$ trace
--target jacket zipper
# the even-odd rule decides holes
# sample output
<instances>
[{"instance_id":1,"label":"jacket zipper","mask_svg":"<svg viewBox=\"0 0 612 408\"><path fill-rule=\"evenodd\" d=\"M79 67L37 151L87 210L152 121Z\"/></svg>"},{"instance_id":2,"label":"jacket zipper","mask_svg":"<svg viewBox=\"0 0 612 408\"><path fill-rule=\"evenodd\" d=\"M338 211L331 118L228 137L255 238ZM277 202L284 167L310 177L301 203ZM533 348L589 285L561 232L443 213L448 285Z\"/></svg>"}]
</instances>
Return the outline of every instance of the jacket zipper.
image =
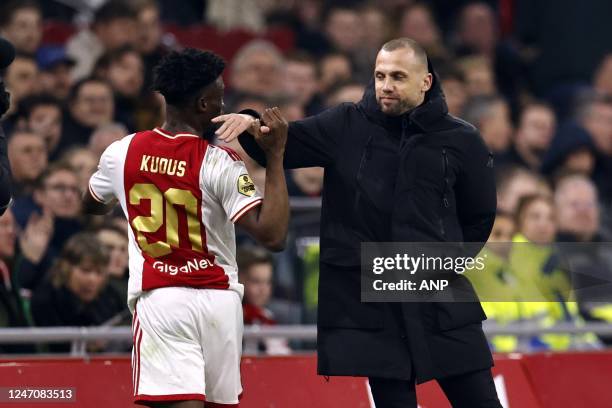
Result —
<instances>
[{"instance_id":1,"label":"jacket zipper","mask_svg":"<svg viewBox=\"0 0 612 408\"><path fill-rule=\"evenodd\" d=\"M439 222L440 232L442 236L446 236L446 232L444 226L443 219L441 218L439 218Z\"/></svg>"},{"instance_id":2,"label":"jacket zipper","mask_svg":"<svg viewBox=\"0 0 612 408\"><path fill-rule=\"evenodd\" d=\"M448 171L448 158L446 148L442 148L442 157L443 177L444 183L442 197L442 201L445 208L449 208L449 201L447 195L448 190L449 186ZM439 226L441 235L444 237L446 236L446 233L444 225L443 216L439 218Z\"/></svg>"},{"instance_id":3,"label":"jacket zipper","mask_svg":"<svg viewBox=\"0 0 612 408\"><path fill-rule=\"evenodd\" d=\"M443 203L445 208L449 208L449 203L448 199L447 194L449 188L448 169L448 158L447 153L445 148L443 148L442 152L443 180L444 178L443 197Z\"/></svg>"}]
</instances>

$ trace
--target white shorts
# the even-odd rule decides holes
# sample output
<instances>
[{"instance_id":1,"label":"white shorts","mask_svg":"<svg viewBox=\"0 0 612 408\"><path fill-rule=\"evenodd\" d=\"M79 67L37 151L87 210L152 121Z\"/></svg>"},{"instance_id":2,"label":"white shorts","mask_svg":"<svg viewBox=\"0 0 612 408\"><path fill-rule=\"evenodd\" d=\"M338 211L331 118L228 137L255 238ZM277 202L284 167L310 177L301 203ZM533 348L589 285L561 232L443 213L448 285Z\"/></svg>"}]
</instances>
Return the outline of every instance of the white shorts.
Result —
<instances>
[{"instance_id":1,"label":"white shorts","mask_svg":"<svg viewBox=\"0 0 612 408\"><path fill-rule=\"evenodd\" d=\"M242 349L243 320L240 296L233 290L200 289L183 287L168 287L153 290L142 294L137 301L133 321L134 345L132 355L134 402L200 400L227 406L237 406L242 389L240 377L240 361Z\"/></svg>"}]
</instances>

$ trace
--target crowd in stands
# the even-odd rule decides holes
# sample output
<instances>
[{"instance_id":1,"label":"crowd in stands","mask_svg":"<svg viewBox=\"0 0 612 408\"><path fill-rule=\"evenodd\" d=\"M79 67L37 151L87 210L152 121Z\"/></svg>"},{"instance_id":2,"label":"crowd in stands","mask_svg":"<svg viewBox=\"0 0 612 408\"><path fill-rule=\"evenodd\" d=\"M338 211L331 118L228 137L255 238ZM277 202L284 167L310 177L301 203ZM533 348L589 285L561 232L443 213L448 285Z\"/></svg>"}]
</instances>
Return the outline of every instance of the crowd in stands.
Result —
<instances>
[{"instance_id":1,"label":"crowd in stands","mask_svg":"<svg viewBox=\"0 0 612 408\"><path fill-rule=\"evenodd\" d=\"M8 150L14 182L14 204L0 219L0 326L75 326L130 324L126 305L128 225L119 208L107 217L83 216L80 199L105 147L130 133L162 125L164 99L150 90L153 68L168 51L183 47L178 31L202 26L221 36L247 32L234 55L221 54L227 59L225 112L279 106L288 120L298 120L341 103L358 103L371 80L376 53L386 40L402 36L414 38L425 48L441 82L450 113L477 126L495 159L499 212L491 240L512 245L491 250L498 259L487 267L493 277L478 284L516 292L539 281L546 288L573 284L571 274L555 263L555 242L592 244L574 256L585 275L612 282L612 257L606 244L612 234L612 24L601 17L612 14L583 5L593 22L568 37L551 38L549 31L574 9L564 1L555 10L535 7L543 1L455 1L373 0L369 1L275 0L185 0L179 8L173 0L109 0L94 10L85 0L77 7L59 1L5 0L0 7L0 35L14 43L18 55L2 76L11 95L11 108L1 123L8 137ZM249 324L311 323L316 315L317 244L315 227L294 226L287 252L273 258L242 236L238 259L241 280L245 285L245 322ZM584 299L560 298L552 291L546 299L555 305L524 311L520 303L505 308L491 301L486 308L491 321L504 323L542 317L547 322L612 321L612 288ZM490 345L497 350L569 348L578 343L598 347L603 339L584 335L581 339L499 338ZM324 174L321 168L287 171L291 197L320 197ZM230 146L241 154L260 191L266 173L234 143ZM280 338L252 345L255 350L287 354L289 344ZM531 246L532 266L512 253ZM288 35L280 43L269 39L267 34L278 28ZM58 26L71 34L57 43ZM2 352L24 351L23 347L0 346ZM90 350L108 350L109 344L90 344ZM194 40L206 47L207 37Z\"/></svg>"}]
</instances>

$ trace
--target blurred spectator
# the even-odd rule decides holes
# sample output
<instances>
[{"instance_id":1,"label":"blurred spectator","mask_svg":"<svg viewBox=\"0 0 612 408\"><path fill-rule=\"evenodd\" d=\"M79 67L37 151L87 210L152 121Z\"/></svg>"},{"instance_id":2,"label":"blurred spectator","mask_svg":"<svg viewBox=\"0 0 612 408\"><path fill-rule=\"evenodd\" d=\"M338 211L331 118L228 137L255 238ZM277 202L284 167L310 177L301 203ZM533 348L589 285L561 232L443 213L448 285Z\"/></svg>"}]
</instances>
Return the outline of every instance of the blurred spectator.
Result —
<instances>
[{"instance_id":1,"label":"blurred spectator","mask_svg":"<svg viewBox=\"0 0 612 408\"><path fill-rule=\"evenodd\" d=\"M555 241L557 220L555 212L555 207L551 197L543 195L528 195L521 198L518 205L516 217L517 221L517 229L528 241L538 244L550 244Z\"/></svg>"},{"instance_id":2,"label":"blurred spectator","mask_svg":"<svg viewBox=\"0 0 612 408\"><path fill-rule=\"evenodd\" d=\"M206 22L222 30L243 29L255 32L261 32L265 28L264 7L271 2L263 2L255 0L208 0L206 3Z\"/></svg>"},{"instance_id":3,"label":"blurred spectator","mask_svg":"<svg viewBox=\"0 0 612 408\"><path fill-rule=\"evenodd\" d=\"M244 284L244 297L243 302L244 324L249 325L255 324L262 325L276 325L277 323L272 312L267 307L271 300L272 294L272 286L273 264L271 255L263 249L255 247L243 247L238 250L237 257L239 276L239 280ZM256 346L256 351L262 351L268 354L289 354L290 352L286 339L272 338L267 338L260 342ZM245 348L251 348L249 344L245 344Z\"/></svg>"},{"instance_id":4,"label":"blurred spectator","mask_svg":"<svg viewBox=\"0 0 612 408\"><path fill-rule=\"evenodd\" d=\"M350 7L338 6L332 6L328 8L324 17L324 31L334 50L346 53L350 55L355 53L361 47L365 32L363 28L360 14L354 9Z\"/></svg>"},{"instance_id":5,"label":"blurred spectator","mask_svg":"<svg viewBox=\"0 0 612 408\"><path fill-rule=\"evenodd\" d=\"M576 173L591 177L595 168L596 152L593 142L588 132L583 128L575 123L570 121L565 123L559 127L553 139L551 144L544 157L541 170L545 174L551 176L553 181L564 175Z\"/></svg>"},{"instance_id":6,"label":"blurred spectator","mask_svg":"<svg viewBox=\"0 0 612 408\"><path fill-rule=\"evenodd\" d=\"M113 51L109 52L108 80L111 85L117 94L124 98L135 99L140 95L143 83L143 64L142 59L136 50L129 46L125 46Z\"/></svg>"},{"instance_id":7,"label":"blurred spectator","mask_svg":"<svg viewBox=\"0 0 612 408\"><path fill-rule=\"evenodd\" d=\"M291 25L296 35L296 47L312 54L318 57L330 51L330 46L329 41L322 31L322 22L321 16L323 12L324 5L324 1L320 0L305 0L297 2L294 13L295 19Z\"/></svg>"},{"instance_id":8,"label":"blurred spectator","mask_svg":"<svg viewBox=\"0 0 612 408\"><path fill-rule=\"evenodd\" d=\"M481 56L468 56L458 60L457 67L461 70L466 88L469 97L479 96L483 95L488 96L493 95L497 93L495 82L495 77L490 62L485 58Z\"/></svg>"},{"instance_id":9,"label":"blurred spectator","mask_svg":"<svg viewBox=\"0 0 612 408\"><path fill-rule=\"evenodd\" d=\"M0 328L5 327L20 327L29 326L29 322L22 298L19 293L19 289L14 277L14 269L16 261L16 252L17 231L14 216L9 208L0 218ZM0 353L25 353L34 351L33 347L22 345L15 345L3 344L0 347Z\"/></svg>"},{"instance_id":10,"label":"blurred spectator","mask_svg":"<svg viewBox=\"0 0 612 408\"><path fill-rule=\"evenodd\" d=\"M607 53L603 58L594 73L593 86L596 91L604 95L612 96L612 53Z\"/></svg>"},{"instance_id":11,"label":"blurred spectator","mask_svg":"<svg viewBox=\"0 0 612 408\"><path fill-rule=\"evenodd\" d=\"M576 111L576 117L578 121L590 134L599 153L608 156L612 156L612 98L606 97L601 97L594 95L587 95L579 101Z\"/></svg>"},{"instance_id":12,"label":"blurred spectator","mask_svg":"<svg viewBox=\"0 0 612 408\"><path fill-rule=\"evenodd\" d=\"M555 237L551 232L555 230L555 212L550 197L534 194L521 198L516 218L520 233L514 236L513 243L508 242L508 237L515 227L510 214L504 213L498 215L488 244L480 255L486 257L485 270L472 270L467 273L482 300L482 305L488 317L486 324L496 323L503 326L507 324L517 325L526 324L544 328L561 322L574 324L579 327L583 322L576 303L566 301L569 295L570 285L558 253L551 245ZM490 338L490 345L494 351L501 352L548 350L590 349L599 347L599 340L591 333L573 335L560 333L536 335L497 335Z\"/></svg>"},{"instance_id":13,"label":"blurred spectator","mask_svg":"<svg viewBox=\"0 0 612 408\"><path fill-rule=\"evenodd\" d=\"M114 225L107 224L97 229L95 233L97 238L101 244L109 254L109 261L107 269L109 276L109 286L116 292L123 302L127 304L128 275L128 237L126 231Z\"/></svg>"},{"instance_id":14,"label":"blurred spectator","mask_svg":"<svg viewBox=\"0 0 612 408\"><path fill-rule=\"evenodd\" d=\"M12 64L6 70L4 77L5 84L7 89L10 93L10 108L7 114L13 113L22 99L37 92L39 88L38 78L39 72L34 58L25 54L17 54Z\"/></svg>"},{"instance_id":15,"label":"blurred spectator","mask_svg":"<svg viewBox=\"0 0 612 408\"><path fill-rule=\"evenodd\" d=\"M428 57L434 61L434 65L439 66L450 57L449 53L442 41L440 30L436 23L432 12L428 5L424 3L415 3L405 8L401 17L398 35L400 37L408 37L418 42L425 50Z\"/></svg>"},{"instance_id":16,"label":"blurred spectator","mask_svg":"<svg viewBox=\"0 0 612 408\"><path fill-rule=\"evenodd\" d=\"M456 34L458 45L461 54L478 54L487 57L492 62L494 58L495 49L497 45L498 30L496 20L495 13L491 6L484 2L474 1L463 7L458 17L457 30Z\"/></svg>"},{"instance_id":17,"label":"blurred spectator","mask_svg":"<svg viewBox=\"0 0 612 408\"><path fill-rule=\"evenodd\" d=\"M317 95L318 89L317 66L315 61L309 54L301 53L295 53L287 56L284 65L285 73L283 83L283 89L285 94L303 107L309 115L318 113L321 108L321 103Z\"/></svg>"},{"instance_id":18,"label":"blurred spectator","mask_svg":"<svg viewBox=\"0 0 612 408\"><path fill-rule=\"evenodd\" d=\"M499 211L497 212L492 230L490 235L489 242L498 243L510 243L516 231L516 227L515 220L513 214L508 213Z\"/></svg>"},{"instance_id":19,"label":"blurred spectator","mask_svg":"<svg viewBox=\"0 0 612 408\"><path fill-rule=\"evenodd\" d=\"M612 97L588 96L581 100L577 108L576 117L579 123L590 135L595 147L596 153L596 163L593 178L598 187L602 200L608 207L612 202L612 166Z\"/></svg>"},{"instance_id":20,"label":"blurred spectator","mask_svg":"<svg viewBox=\"0 0 612 408\"><path fill-rule=\"evenodd\" d=\"M114 92L115 114L115 119L125 125L131 131L135 131L135 117L139 106L144 78L143 71L143 62L139 53L133 48L129 46L125 46L109 52L101 57L106 62L105 72L102 78L108 81Z\"/></svg>"},{"instance_id":21,"label":"blurred spectator","mask_svg":"<svg viewBox=\"0 0 612 408\"><path fill-rule=\"evenodd\" d=\"M522 197L540 192L550 194L550 190L547 186L542 178L537 174L520 167L514 166L508 166L498 169L497 176L497 204L499 210L511 214L515 214L519 201Z\"/></svg>"},{"instance_id":22,"label":"blurred spectator","mask_svg":"<svg viewBox=\"0 0 612 408\"><path fill-rule=\"evenodd\" d=\"M64 119L64 130L61 142L61 148L64 149L74 145L83 145L87 143L94 130L98 127L112 122L115 110L113 92L111 87L105 80L91 78L79 81L73 87L70 94L68 104L68 113Z\"/></svg>"},{"instance_id":23,"label":"blurred spectator","mask_svg":"<svg viewBox=\"0 0 612 408\"><path fill-rule=\"evenodd\" d=\"M469 99L464 109L462 118L475 126L480 132L488 148L496 155L500 155L507 152L511 144L512 133L513 131L510 119L510 113L506 102L501 96L480 96Z\"/></svg>"},{"instance_id":24,"label":"blurred spectator","mask_svg":"<svg viewBox=\"0 0 612 408\"><path fill-rule=\"evenodd\" d=\"M579 175L570 175L560 180L556 187L554 198L556 207L558 214L558 224L560 241L579 242L591 242L599 239L597 236L600 226L600 210L597 195L597 191L595 185L586 177Z\"/></svg>"},{"instance_id":25,"label":"blurred spectator","mask_svg":"<svg viewBox=\"0 0 612 408\"><path fill-rule=\"evenodd\" d=\"M467 4L459 13L457 35L457 55L479 55L487 59L491 65L498 91L506 97L513 111L517 111L519 92L523 84L524 70L523 63L517 51L507 42L500 40L496 13L490 5L483 1L475 1Z\"/></svg>"},{"instance_id":26,"label":"blurred spectator","mask_svg":"<svg viewBox=\"0 0 612 408\"><path fill-rule=\"evenodd\" d=\"M238 112L247 109L252 109L258 112L262 112L271 105L269 99L261 96L245 93L247 94L238 94L234 95L233 111Z\"/></svg>"},{"instance_id":27,"label":"blurred spectator","mask_svg":"<svg viewBox=\"0 0 612 408\"><path fill-rule=\"evenodd\" d=\"M462 114L467 100L467 93L465 81L462 72L451 66L447 66L447 68L440 69L438 72L441 80L441 84L445 97L449 112L452 115L458 117Z\"/></svg>"},{"instance_id":28,"label":"blurred spectator","mask_svg":"<svg viewBox=\"0 0 612 408\"><path fill-rule=\"evenodd\" d=\"M577 2L573 0L560 0L553 3L543 0L519 0L515 2L516 22L514 37L524 45L531 48L532 60L529 72L529 79L534 92L540 97L548 95L563 87L574 87L582 83L587 83L592 77L593 71L604 55L610 51L609 41L601 41L612 37L612 28L609 17L612 13L612 1L593 1ZM568 50L572 50L572 58L567 58Z\"/></svg>"},{"instance_id":29,"label":"blurred spectator","mask_svg":"<svg viewBox=\"0 0 612 408\"><path fill-rule=\"evenodd\" d=\"M544 104L535 103L525 106L520 114L519 125L515 134L514 142L506 155L497 158L497 164L510 164L522 166L534 171L539 171L541 167L543 157L549 148L555 131L556 121L552 108Z\"/></svg>"},{"instance_id":30,"label":"blurred spectator","mask_svg":"<svg viewBox=\"0 0 612 408\"><path fill-rule=\"evenodd\" d=\"M66 244L48 276L36 290L32 298L32 316L37 326L87 326L100 325L120 313L125 307L114 291L107 286L108 274L107 268L108 262L108 253L93 234L84 233L73 236ZM64 352L69 351L69 346L61 344L48 345L51 351ZM97 343L93 348L100 348Z\"/></svg>"},{"instance_id":31,"label":"blurred spectator","mask_svg":"<svg viewBox=\"0 0 612 408\"><path fill-rule=\"evenodd\" d=\"M33 193L35 182L47 167L48 159L48 155L44 140L37 134L31 131L23 130L15 130L8 141L8 155L11 167L13 182L13 197L16 198Z\"/></svg>"},{"instance_id":32,"label":"blurred spectator","mask_svg":"<svg viewBox=\"0 0 612 408\"><path fill-rule=\"evenodd\" d=\"M287 179L288 189L289 196L306 197L320 197L323 186L324 169L320 167L313 167L311 168L307 168L293 169Z\"/></svg>"},{"instance_id":33,"label":"blurred spectator","mask_svg":"<svg viewBox=\"0 0 612 408\"><path fill-rule=\"evenodd\" d=\"M40 7L36 1L26 0L8 0L4 5L0 7L0 35L10 41L15 47L17 51L33 55L37 50L40 44L42 36L42 15Z\"/></svg>"},{"instance_id":34,"label":"blurred spectator","mask_svg":"<svg viewBox=\"0 0 612 408\"><path fill-rule=\"evenodd\" d=\"M160 8L156 0L138 0L134 3L137 11L138 29L138 40L135 45L140 53L142 57L144 68L144 78L143 89L148 90L152 83L153 73L153 69L160 61L167 51L166 46L162 43L163 29L160 18Z\"/></svg>"},{"instance_id":35,"label":"blurred spectator","mask_svg":"<svg viewBox=\"0 0 612 408\"><path fill-rule=\"evenodd\" d=\"M380 49L380 46L390 39L392 34L391 29L391 23L388 18L383 9L372 3L360 9L360 18L363 29L365 33L361 46L375 54L370 55L372 62L375 58L376 54L376 50Z\"/></svg>"},{"instance_id":36,"label":"blurred spectator","mask_svg":"<svg viewBox=\"0 0 612 408\"><path fill-rule=\"evenodd\" d=\"M135 45L138 40L137 21L137 16L135 11L127 2L119 0L112 0L104 3L96 10L91 28L82 30L70 39L67 44L67 53L77 62L72 71L72 75L75 80L79 80L92 74L95 63L104 52L111 51L126 45Z\"/></svg>"},{"instance_id":37,"label":"blurred spectator","mask_svg":"<svg viewBox=\"0 0 612 408\"><path fill-rule=\"evenodd\" d=\"M319 79L320 83L319 88L321 93L325 93L337 83L351 80L353 73L350 59L345 55L341 53L332 53L324 56L320 59L319 66L319 73L320 71Z\"/></svg>"},{"instance_id":38,"label":"blurred spectator","mask_svg":"<svg viewBox=\"0 0 612 408\"><path fill-rule=\"evenodd\" d=\"M160 14L164 22L180 25L189 26L195 24L199 24L204 21L206 2L199 0L181 0L181 7L177 7L177 4L175 0L158 0L161 10Z\"/></svg>"},{"instance_id":39,"label":"blurred spectator","mask_svg":"<svg viewBox=\"0 0 612 408\"><path fill-rule=\"evenodd\" d=\"M277 96L281 90L282 82L277 79L281 77L284 61L282 55L275 45L265 40L253 40L240 48L234 57L231 64L230 83L232 91L246 93L264 97Z\"/></svg>"},{"instance_id":40,"label":"blurred spectator","mask_svg":"<svg viewBox=\"0 0 612 408\"><path fill-rule=\"evenodd\" d=\"M509 258L512 247L512 241L516 231L515 219L513 214L502 212L497 212L491 234L485 246L479 256L484 258L484 269L473 268L469 269L465 274L469 279L477 293L484 307L489 307L489 311L493 305L488 304L492 301L516 301L517 283L510 270L509 263Z\"/></svg>"},{"instance_id":41,"label":"blurred spectator","mask_svg":"<svg viewBox=\"0 0 612 408\"><path fill-rule=\"evenodd\" d=\"M16 124L17 128L23 128L31 130L41 136L45 144L49 160L54 161L60 153L58 149L62 133L62 105L56 98L48 94L37 94L25 98L21 101L16 114L17 123Z\"/></svg>"},{"instance_id":42,"label":"blurred spectator","mask_svg":"<svg viewBox=\"0 0 612 408\"><path fill-rule=\"evenodd\" d=\"M576 175L561 178L555 193L555 203L559 217L558 222L559 226L558 241L571 244L562 244L563 255L571 266L572 282L582 313L590 320L601 320L612 322L609 311L611 307L612 291L612 252L607 242L609 238L602 235L600 228L600 209L595 186L587 177ZM612 337L603 338L608 344L612 344Z\"/></svg>"},{"instance_id":43,"label":"blurred spectator","mask_svg":"<svg viewBox=\"0 0 612 408\"><path fill-rule=\"evenodd\" d=\"M557 218L553 197L536 193L522 197L519 202L515 217L518 232L515 236L510 262L514 277L518 279L522 294L522 300L533 301L548 301L553 302L560 299L568 300L571 286L567 270L563 269L560 256L552 245L555 241L557 230L556 224Z\"/></svg>"},{"instance_id":44,"label":"blurred spectator","mask_svg":"<svg viewBox=\"0 0 612 408\"><path fill-rule=\"evenodd\" d=\"M71 72L72 67L75 65L75 61L67 55L64 47L58 46L51 46L47 45L40 48L37 53L37 59L40 70L39 75L39 79L41 91L51 94L60 100L65 101L68 96L73 83Z\"/></svg>"},{"instance_id":45,"label":"blurred spectator","mask_svg":"<svg viewBox=\"0 0 612 408\"><path fill-rule=\"evenodd\" d=\"M296 101L290 100L283 101L281 100L278 104L280 110L283 115L287 121L295 121L300 120L305 118L305 113L303 105L302 105Z\"/></svg>"},{"instance_id":46,"label":"blurred spectator","mask_svg":"<svg viewBox=\"0 0 612 408\"><path fill-rule=\"evenodd\" d=\"M385 10L372 3L364 6L358 9L361 27L363 33L360 45L352 55L356 69L354 80L365 82L369 81L372 77L372 68L381 45L391 39L393 25L383 10Z\"/></svg>"},{"instance_id":47,"label":"blurred spectator","mask_svg":"<svg viewBox=\"0 0 612 408\"><path fill-rule=\"evenodd\" d=\"M95 157L99 158L107 147L114 142L121 139L129 134L127 128L123 125L115 122L98 127L92 134L89 140L88 147Z\"/></svg>"},{"instance_id":48,"label":"blurred spectator","mask_svg":"<svg viewBox=\"0 0 612 408\"><path fill-rule=\"evenodd\" d=\"M27 255L28 262L21 262L19 280L21 286L30 289L34 288L40 281L67 240L73 235L81 231L83 227L80 217L81 199L81 193L78 182L78 177L72 167L64 163L57 163L52 165L40 176L32 196L22 197L14 202L13 212L19 225L24 231L23 239L30 242Z\"/></svg>"},{"instance_id":49,"label":"blurred spectator","mask_svg":"<svg viewBox=\"0 0 612 408\"><path fill-rule=\"evenodd\" d=\"M95 156L93 152L86 147L74 146L63 153L61 161L69 164L77 174L78 178L78 185L81 193L86 191L89 187L89 179L97 169L99 158L99 156Z\"/></svg>"},{"instance_id":50,"label":"blurred spectator","mask_svg":"<svg viewBox=\"0 0 612 408\"><path fill-rule=\"evenodd\" d=\"M362 99L365 88L362 84L353 82L341 82L343 83L338 83L329 90L325 102L325 108L333 107L345 102L357 103Z\"/></svg>"}]
</instances>

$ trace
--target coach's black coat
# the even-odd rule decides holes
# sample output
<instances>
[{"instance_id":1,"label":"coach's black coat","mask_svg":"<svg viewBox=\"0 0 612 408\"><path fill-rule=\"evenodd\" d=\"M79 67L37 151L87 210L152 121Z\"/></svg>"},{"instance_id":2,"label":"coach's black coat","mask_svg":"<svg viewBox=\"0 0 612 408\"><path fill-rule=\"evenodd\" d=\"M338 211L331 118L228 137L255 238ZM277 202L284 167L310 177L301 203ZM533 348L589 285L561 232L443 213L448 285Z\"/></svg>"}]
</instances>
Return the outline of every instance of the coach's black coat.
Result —
<instances>
[{"instance_id":1,"label":"coach's black coat","mask_svg":"<svg viewBox=\"0 0 612 408\"><path fill-rule=\"evenodd\" d=\"M438 78L434 76L434 82L422 105L399 117L387 116L379 109L371 83L359 104L346 103L309 118L290 123L285 158L285 168L320 166L325 168L321 221L321 239L318 323L319 374L330 375L375 376L406 379L413 378L420 382L490 367L493 361L480 324L485 316L479 303L361 303L360 298L360 242L409 242L486 242L494 220L496 201L492 158L474 126L449 115ZM240 136L241 146L260 164L265 165L265 158L252 137L246 133Z\"/></svg>"}]
</instances>

